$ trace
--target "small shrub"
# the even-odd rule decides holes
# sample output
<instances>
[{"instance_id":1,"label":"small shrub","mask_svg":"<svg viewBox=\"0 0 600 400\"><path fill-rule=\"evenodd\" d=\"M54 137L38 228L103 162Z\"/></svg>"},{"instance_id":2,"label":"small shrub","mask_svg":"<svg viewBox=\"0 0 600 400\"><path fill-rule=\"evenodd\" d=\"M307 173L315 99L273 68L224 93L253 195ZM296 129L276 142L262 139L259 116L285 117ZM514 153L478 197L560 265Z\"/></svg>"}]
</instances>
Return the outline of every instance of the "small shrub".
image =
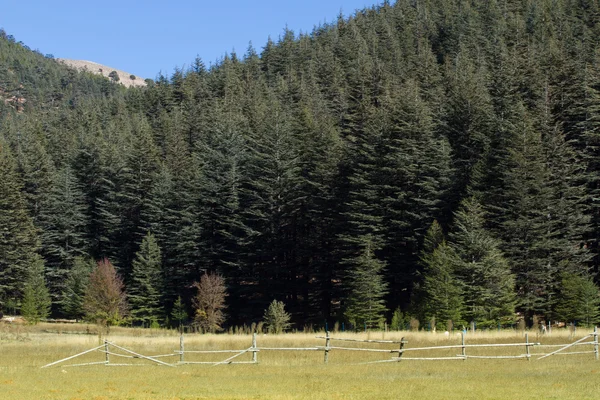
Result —
<instances>
[{"instance_id":1,"label":"small shrub","mask_svg":"<svg viewBox=\"0 0 600 400\"><path fill-rule=\"evenodd\" d=\"M411 332L412 331L418 331L419 329L420 324L419 320L415 318L411 318L409 324Z\"/></svg>"},{"instance_id":2,"label":"small shrub","mask_svg":"<svg viewBox=\"0 0 600 400\"><path fill-rule=\"evenodd\" d=\"M265 322L268 328L270 333L278 334L289 328L291 324L289 323L290 319L290 315L285 311L284 303L276 300L273 301L265 312L264 316Z\"/></svg>"}]
</instances>

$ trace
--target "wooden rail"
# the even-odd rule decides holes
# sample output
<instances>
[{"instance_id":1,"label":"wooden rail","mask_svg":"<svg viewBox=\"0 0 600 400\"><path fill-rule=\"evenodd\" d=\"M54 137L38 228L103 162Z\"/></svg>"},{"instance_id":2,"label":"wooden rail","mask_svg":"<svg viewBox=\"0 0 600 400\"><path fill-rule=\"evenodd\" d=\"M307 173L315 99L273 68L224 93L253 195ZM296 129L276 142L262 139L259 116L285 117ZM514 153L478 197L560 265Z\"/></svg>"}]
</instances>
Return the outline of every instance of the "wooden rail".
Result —
<instances>
[{"instance_id":1,"label":"wooden rail","mask_svg":"<svg viewBox=\"0 0 600 400\"><path fill-rule=\"evenodd\" d=\"M253 333L251 346L245 349L231 350L186 350L184 336L180 336L179 349L170 354L164 354L149 356L141 354L107 341L101 345L43 366L45 368L56 365L93 352L102 352L105 360L101 361L67 365L71 366L105 365L109 366L132 365L145 365L143 364L116 364L110 362L110 356L133 359L143 359L159 365L172 367L183 364L210 364L214 366L226 364L258 364L258 352L269 351L324 351L324 363L328 363L331 351L346 351L391 354L398 354L390 359L372 361L367 363L401 362L405 360L412 361L486 359L525 359L530 360L532 356L539 356L538 360L557 355L594 354L596 361L599 357L598 331L597 326L592 333L572 343L556 345L544 345L540 343L529 341L529 335L525 334L525 342L513 343L467 344L464 332L461 336L461 344L436 346L416 347L410 348L405 346L409 343L403 338L399 340L365 340L346 338L333 338L327 331L325 336L317 336L316 339L325 339L325 346L299 347L262 347L257 345L257 335ZM512 348L521 347L525 349L525 354L507 355L467 355L467 349L482 348ZM399 348L390 349L357 347L331 346L332 341L352 342L370 344L400 344ZM185 359L185 354L234 354L222 361L194 361ZM460 349L462 353L455 356L433 355L432 351L448 350ZM587 351L565 352L568 348L593 345L593 350ZM559 348L549 353L531 353L531 347L544 348ZM158 360L158 358L179 357L178 362L172 364ZM405 352L430 352L423 356L405 357ZM251 361L241 361L235 359L247 353L252 353ZM110 351L111 347L118 351Z\"/></svg>"}]
</instances>

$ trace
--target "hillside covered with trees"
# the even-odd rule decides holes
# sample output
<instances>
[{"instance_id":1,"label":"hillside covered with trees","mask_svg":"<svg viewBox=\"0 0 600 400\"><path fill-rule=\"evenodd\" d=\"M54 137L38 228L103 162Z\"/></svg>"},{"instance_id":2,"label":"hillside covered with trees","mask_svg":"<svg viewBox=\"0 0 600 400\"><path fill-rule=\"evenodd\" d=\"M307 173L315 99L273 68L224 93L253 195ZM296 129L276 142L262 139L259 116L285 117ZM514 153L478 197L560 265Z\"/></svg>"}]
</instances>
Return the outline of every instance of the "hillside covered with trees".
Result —
<instances>
[{"instance_id":1,"label":"hillside covered with trees","mask_svg":"<svg viewBox=\"0 0 600 400\"><path fill-rule=\"evenodd\" d=\"M200 279L206 272L222 275L226 291L223 327L259 322L272 300L283 301L295 328L341 321L358 327L379 325L385 320L402 327L409 316L425 324L477 324L484 327L511 326L520 312L530 324L534 318L596 324L599 320L600 160L600 10L597 0L399 0L369 8L302 34L286 30L259 50L249 47L245 54L229 54L208 69L200 59L144 87L127 89L102 77L74 70L0 33L0 301L5 312L20 308L43 270L55 317L79 318L85 314L86 283L97 262L114 264L127 294L132 323L170 323L193 311Z\"/></svg>"}]
</instances>

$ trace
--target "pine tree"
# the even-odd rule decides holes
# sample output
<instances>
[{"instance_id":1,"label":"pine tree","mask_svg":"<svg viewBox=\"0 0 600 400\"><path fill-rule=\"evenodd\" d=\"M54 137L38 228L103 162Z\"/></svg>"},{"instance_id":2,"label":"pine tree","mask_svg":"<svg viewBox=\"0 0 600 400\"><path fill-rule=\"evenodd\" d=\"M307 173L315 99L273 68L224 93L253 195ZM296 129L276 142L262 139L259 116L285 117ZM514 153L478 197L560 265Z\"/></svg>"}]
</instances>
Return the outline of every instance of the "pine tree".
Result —
<instances>
[{"instance_id":1,"label":"pine tree","mask_svg":"<svg viewBox=\"0 0 600 400\"><path fill-rule=\"evenodd\" d=\"M58 305L62 301L61 296L65 288L68 272L73 265L75 257L84 256L87 252L86 238L87 218L84 197L72 170L68 165L65 168L57 172L53 178L53 186L46 201L42 205L42 210L39 217L39 224L42 230L40 235L42 244L41 252L46 261L48 283L52 296L54 305Z\"/></svg>"},{"instance_id":2,"label":"pine tree","mask_svg":"<svg viewBox=\"0 0 600 400\"><path fill-rule=\"evenodd\" d=\"M29 324L36 324L50 315L51 300L49 291L45 284L44 271L44 262L42 258L36 255L32 261L29 272L29 276L25 282L21 310L22 316L26 319Z\"/></svg>"},{"instance_id":3,"label":"pine tree","mask_svg":"<svg viewBox=\"0 0 600 400\"><path fill-rule=\"evenodd\" d=\"M128 290L128 295L132 320L148 324L162 320L165 314L162 306L163 278L161 252L154 235L148 232L144 238L133 262L131 280Z\"/></svg>"},{"instance_id":4,"label":"pine tree","mask_svg":"<svg viewBox=\"0 0 600 400\"><path fill-rule=\"evenodd\" d=\"M244 211L245 223L251 232L249 239L252 250L248 263L253 266L255 276L259 278L259 292L276 297L290 296L288 306L293 306L297 296L297 281L298 273L295 254L296 244L295 224L299 216L299 201L302 196L299 191L300 179L300 165L295 141L292 135L289 115L272 96L267 101L268 106L256 133L249 141L249 146L247 200L249 207ZM263 302L262 307L267 305Z\"/></svg>"},{"instance_id":5,"label":"pine tree","mask_svg":"<svg viewBox=\"0 0 600 400\"><path fill-rule=\"evenodd\" d=\"M97 264L92 259L88 259L81 257L75 257L71 268L68 272L66 280L64 284L64 290L62 294L61 311L67 318L81 319L85 316L84 301L88 286L91 273Z\"/></svg>"},{"instance_id":6,"label":"pine tree","mask_svg":"<svg viewBox=\"0 0 600 400\"><path fill-rule=\"evenodd\" d=\"M22 185L16 171L16 165L9 148L1 139L0 142L0 199L0 301L5 302L9 299L20 299L23 292L23 282L28 279L30 266L36 261L36 251L39 244L34 226L28 213L21 193Z\"/></svg>"},{"instance_id":7,"label":"pine tree","mask_svg":"<svg viewBox=\"0 0 600 400\"><path fill-rule=\"evenodd\" d=\"M385 264L375 257L376 244L371 236L359 237L362 245L360 253L351 258L345 260L347 274L345 285L348 291L345 300L345 317L354 325L358 328L363 326L372 327L376 327L381 321L386 310L384 302L384 297L387 291L387 286L383 279L382 274Z\"/></svg>"},{"instance_id":8,"label":"pine tree","mask_svg":"<svg viewBox=\"0 0 600 400\"><path fill-rule=\"evenodd\" d=\"M446 242L440 225L435 220L429 229L425 238L425 242L420 261L423 269L421 282L415 289L413 297L413 309L418 310L422 321L429 321L433 318L442 324L451 319L456 326L462 319L463 305L463 291L468 290L458 276L456 269L458 261L456 253Z\"/></svg>"},{"instance_id":9,"label":"pine tree","mask_svg":"<svg viewBox=\"0 0 600 400\"><path fill-rule=\"evenodd\" d=\"M592 326L600 321L600 291L590 275L581 275L567 272L562 274L562 278L558 303L556 308L557 316L563 320L577 323L588 327Z\"/></svg>"},{"instance_id":10,"label":"pine tree","mask_svg":"<svg viewBox=\"0 0 600 400\"><path fill-rule=\"evenodd\" d=\"M457 259L454 270L464 286L463 294L464 302L464 318L468 321L476 321L481 327L482 323L493 326L502 323L511 323L514 316L515 304L514 290L515 286L515 280L508 263L500 250L500 242L491 236L485 227L485 214L481 205L473 198L468 198L462 202L461 207L455 215L454 230L451 236L451 245L456 253Z\"/></svg>"},{"instance_id":11,"label":"pine tree","mask_svg":"<svg viewBox=\"0 0 600 400\"><path fill-rule=\"evenodd\" d=\"M285 304L281 301L273 300L265 311L264 316L264 320L268 328L270 333L279 334L288 329L292 325L288 322L290 321L290 316L285 310Z\"/></svg>"}]
</instances>

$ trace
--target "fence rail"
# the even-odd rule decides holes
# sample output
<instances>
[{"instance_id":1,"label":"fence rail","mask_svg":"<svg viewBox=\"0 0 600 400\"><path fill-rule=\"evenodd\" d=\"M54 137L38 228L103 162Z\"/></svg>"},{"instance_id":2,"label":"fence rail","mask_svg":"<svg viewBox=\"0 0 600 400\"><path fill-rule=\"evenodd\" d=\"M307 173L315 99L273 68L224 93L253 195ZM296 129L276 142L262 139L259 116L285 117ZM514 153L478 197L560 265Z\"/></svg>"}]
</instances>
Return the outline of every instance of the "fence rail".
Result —
<instances>
[{"instance_id":1,"label":"fence rail","mask_svg":"<svg viewBox=\"0 0 600 400\"><path fill-rule=\"evenodd\" d=\"M327 331L325 336L317 336L316 339L325 339L325 346L301 347L262 347L257 345L257 334L253 334L251 346L245 349L231 350L186 350L184 335L180 336L179 349L170 354L144 355L108 341L101 345L43 366L42 368L51 367L90 353L97 352L105 354L103 361L64 365L69 367L78 366L101 365L119 366L124 365L145 365L143 364L116 364L110 362L110 356L133 359L143 359L159 365L172 367L185 364L209 364L215 366L226 364L258 364L258 352L271 351L324 351L324 363L328 363L330 351L344 351L398 354L390 359L371 361L362 364L423 360L423 361L482 359L525 359L530 360L533 355L539 360L556 355L594 354L597 361L599 357L598 328L592 333L574 342L566 344L543 344L529 341L529 335L525 334L525 342L515 343L466 344L465 333L461 333L461 344L410 348L405 346L409 343L403 337L400 341L388 340L365 340L346 338L333 338ZM524 348L526 354L506 355L487 355L477 354L467 355L467 349L498 348L513 348L515 347ZM368 344L397 344L400 348L390 349L359 347L331 346L332 341L352 342ZM184 356L193 354L234 354L222 361L208 361L186 360ZM455 356L434 355L430 352L451 350L460 349L462 353ZM576 346L594 346L592 351L564 351ZM549 353L530 353L532 348L559 348ZM404 357L405 352L428 352L422 356ZM157 358L179 357L178 362L168 363ZM253 361L238 361L238 357L250 353Z\"/></svg>"}]
</instances>

